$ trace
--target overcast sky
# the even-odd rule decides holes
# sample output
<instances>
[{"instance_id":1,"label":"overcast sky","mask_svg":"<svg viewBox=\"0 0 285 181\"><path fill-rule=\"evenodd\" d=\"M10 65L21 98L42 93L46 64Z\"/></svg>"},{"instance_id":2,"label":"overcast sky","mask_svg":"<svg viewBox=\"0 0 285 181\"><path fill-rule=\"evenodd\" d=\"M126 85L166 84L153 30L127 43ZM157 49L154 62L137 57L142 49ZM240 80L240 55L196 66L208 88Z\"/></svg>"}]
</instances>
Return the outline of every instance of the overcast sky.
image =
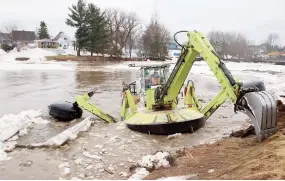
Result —
<instances>
[{"instance_id":1,"label":"overcast sky","mask_svg":"<svg viewBox=\"0 0 285 181\"><path fill-rule=\"evenodd\" d=\"M265 40L268 33L275 32L279 34L281 39L280 43L285 44L285 0L157 0L157 6L159 21L165 25L172 34L180 30L198 30L206 33L211 30L234 31L238 31L244 33L249 39L259 43ZM60 31L66 32L69 36L73 37L75 29L65 25L65 20L69 11L68 7L77 2L77 0L0 0L0 25L12 23L25 30L35 30L39 23L43 20L47 23L50 34L54 36ZM142 23L148 23L154 11L154 0L87 0L87 2L93 2L103 9L111 7L119 8L129 11L136 11Z\"/></svg>"}]
</instances>

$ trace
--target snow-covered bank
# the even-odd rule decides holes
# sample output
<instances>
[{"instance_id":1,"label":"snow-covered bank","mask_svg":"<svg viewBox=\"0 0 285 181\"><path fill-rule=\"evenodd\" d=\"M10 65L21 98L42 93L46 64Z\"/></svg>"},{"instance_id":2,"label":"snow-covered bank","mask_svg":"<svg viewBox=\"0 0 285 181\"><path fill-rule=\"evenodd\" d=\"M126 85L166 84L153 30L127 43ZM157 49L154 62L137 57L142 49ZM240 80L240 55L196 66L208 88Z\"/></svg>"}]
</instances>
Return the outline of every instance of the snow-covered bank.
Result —
<instances>
[{"instance_id":1,"label":"snow-covered bank","mask_svg":"<svg viewBox=\"0 0 285 181\"><path fill-rule=\"evenodd\" d=\"M49 56L55 56L56 54L49 51L43 50L39 48L36 48L32 49L24 49L19 52L15 49L7 53L2 51L0 53L0 61L12 62L17 60L15 59L17 58L29 58L28 62L32 63L45 61L47 59L44 57Z\"/></svg>"},{"instance_id":2,"label":"snow-covered bank","mask_svg":"<svg viewBox=\"0 0 285 181\"><path fill-rule=\"evenodd\" d=\"M31 70L57 70L70 71L75 69L72 65L76 65L76 63L74 62L63 62L65 63L60 62L46 61L46 56L53 56L57 54L52 53L52 52L37 48L33 48L35 49L26 49L22 50L19 52L15 49L14 49L7 53L0 49L0 71L10 71ZM29 60L25 61L16 61L16 58L29 58Z\"/></svg>"}]
</instances>

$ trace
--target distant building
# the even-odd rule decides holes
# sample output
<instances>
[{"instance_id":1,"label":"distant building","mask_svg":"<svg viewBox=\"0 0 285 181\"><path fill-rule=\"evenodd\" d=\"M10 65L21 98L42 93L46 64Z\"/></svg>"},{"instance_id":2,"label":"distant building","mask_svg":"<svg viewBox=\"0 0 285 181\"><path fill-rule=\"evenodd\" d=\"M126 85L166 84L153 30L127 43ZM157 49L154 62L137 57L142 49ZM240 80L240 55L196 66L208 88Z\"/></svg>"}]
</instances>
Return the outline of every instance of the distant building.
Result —
<instances>
[{"instance_id":1,"label":"distant building","mask_svg":"<svg viewBox=\"0 0 285 181\"><path fill-rule=\"evenodd\" d=\"M171 57L179 57L181 52L181 48L182 49L177 43L173 42L172 42L167 45L168 51L168 56Z\"/></svg>"},{"instance_id":2,"label":"distant building","mask_svg":"<svg viewBox=\"0 0 285 181\"><path fill-rule=\"evenodd\" d=\"M70 46L72 46L72 42L68 36L63 32L59 32L56 36L56 37L51 40L56 41L60 44L58 45L64 49L66 49Z\"/></svg>"},{"instance_id":3,"label":"distant building","mask_svg":"<svg viewBox=\"0 0 285 181\"><path fill-rule=\"evenodd\" d=\"M251 55L253 55L255 57L263 57L261 56L265 55L266 51L266 47L265 44L260 44L262 45L250 45L248 46L251 53Z\"/></svg>"},{"instance_id":4,"label":"distant building","mask_svg":"<svg viewBox=\"0 0 285 181\"><path fill-rule=\"evenodd\" d=\"M36 38L35 32L33 31L17 31L13 30L12 33L12 40L17 43L18 47L21 47L29 44L30 43L34 43L34 42Z\"/></svg>"},{"instance_id":5,"label":"distant building","mask_svg":"<svg viewBox=\"0 0 285 181\"><path fill-rule=\"evenodd\" d=\"M35 40L35 41L37 48L50 48L54 49L59 48L60 44L59 46L59 42L51 40L52 39L43 39L39 40Z\"/></svg>"}]
</instances>

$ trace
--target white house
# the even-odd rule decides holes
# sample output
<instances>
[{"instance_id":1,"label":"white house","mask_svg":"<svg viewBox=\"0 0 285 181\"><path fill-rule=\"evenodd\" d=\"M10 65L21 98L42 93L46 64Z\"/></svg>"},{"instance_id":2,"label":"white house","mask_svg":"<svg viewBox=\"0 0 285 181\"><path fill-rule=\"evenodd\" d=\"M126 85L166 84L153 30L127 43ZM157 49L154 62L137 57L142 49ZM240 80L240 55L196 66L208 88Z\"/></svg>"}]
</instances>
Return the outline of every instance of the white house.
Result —
<instances>
[{"instance_id":1,"label":"white house","mask_svg":"<svg viewBox=\"0 0 285 181\"><path fill-rule=\"evenodd\" d=\"M174 41L172 42L167 45L168 51L168 55L169 57L173 57L178 58L180 56L181 50L182 48L179 46Z\"/></svg>"},{"instance_id":2,"label":"white house","mask_svg":"<svg viewBox=\"0 0 285 181\"><path fill-rule=\"evenodd\" d=\"M59 46L63 48L64 49L66 49L70 46L72 46L72 42L70 38L63 32L59 32L56 36L54 39L53 37L53 41L55 41L59 42Z\"/></svg>"}]
</instances>

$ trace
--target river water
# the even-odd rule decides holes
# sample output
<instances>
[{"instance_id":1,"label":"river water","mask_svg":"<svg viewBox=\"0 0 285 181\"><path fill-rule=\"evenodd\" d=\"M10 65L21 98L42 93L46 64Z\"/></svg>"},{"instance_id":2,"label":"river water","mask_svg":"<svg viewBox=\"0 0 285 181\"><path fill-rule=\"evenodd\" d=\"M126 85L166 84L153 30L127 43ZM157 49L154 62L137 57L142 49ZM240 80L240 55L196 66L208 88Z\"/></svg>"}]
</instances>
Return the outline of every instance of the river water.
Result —
<instances>
[{"instance_id":1,"label":"river water","mask_svg":"<svg viewBox=\"0 0 285 181\"><path fill-rule=\"evenodd\" d=\"M173 140L168 140L166 136L159 136L142 134L130 130L121 122L109 124L99 121L86 133L59 149L46 148L40 149L17 149L8 154L12 160L0 162L0 179L53 179L77 177L83 179L123 179L128 178L121 172L127 172L130 165L139 160L142 156L153 153L158 150L174 150L185 146L189 147L203 143L210 143L227 135L234 130L239 129L247 125L247 116L233 113L233 107L230 102L226 102L206 123L205 127L192 134L185 134ZM17 64L1 63L0 74L0 99L1 103L0 118L6 114L17 114L24 110L43 110L44 118L50 120L50 124L43 126L37 126L27 135L20 138L19 142L26 144L43 141L68 128L70 124L57 122L48 115L47 105L59 101L74 101L76 95L85 93L92 90L96 90L96 94L92 98L92 102L119 120L119 115L121 100L122 81L129 82L135 81L139 75L138 69L128 67L128 63L96 62L81 63L67 62L52 62L44 64ZM282 77L284 70L283 66L269 67L275 65L229 63L228 69L241 80L264 80L270 91L275 92L282 90L283 82ZM220 86L208 68L205 63L197 62L188 77L195 82L196 93L203 103L207 102L218 93ZM62 175L58 166L65 162L69 163L71 171L70 175ZM102 160L91 159L84 156L83 152L102 154ZM82 119L92 115L85 111ZM111 170L113 174L108 173L105 169ZM84 162L79 164L78 159Z\"/></svg>"}]
</instances>

